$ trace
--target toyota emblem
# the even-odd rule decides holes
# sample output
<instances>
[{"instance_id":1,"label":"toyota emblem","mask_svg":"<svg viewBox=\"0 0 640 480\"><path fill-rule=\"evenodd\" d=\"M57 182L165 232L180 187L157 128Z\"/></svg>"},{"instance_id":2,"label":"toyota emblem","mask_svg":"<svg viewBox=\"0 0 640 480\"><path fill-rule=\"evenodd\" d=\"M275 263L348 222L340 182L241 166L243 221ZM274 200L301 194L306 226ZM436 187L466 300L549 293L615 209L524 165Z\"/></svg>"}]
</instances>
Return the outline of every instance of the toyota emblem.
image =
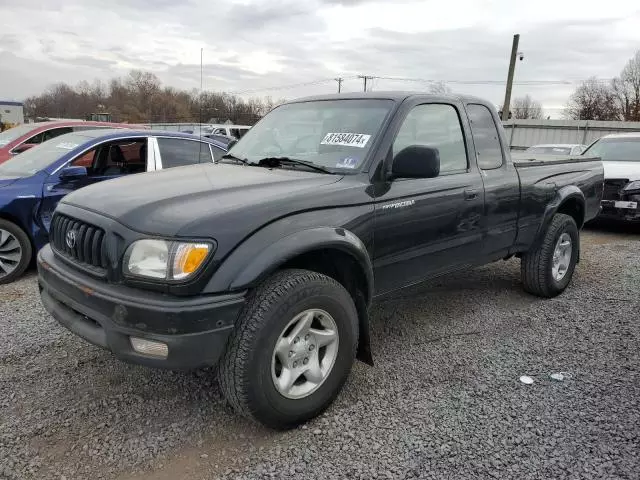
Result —
<instances>
[{"instance_id":1,"label":"toyota emblem","mask_svg":"<svg viewBox=\"0 0 640 480\"><path fill-rule=\"evenodd\" d=\"M76 244L76 231L74 230L70 230L66 235L66 243L69 248L74 248Z\"/></svg>"}]
</instances>

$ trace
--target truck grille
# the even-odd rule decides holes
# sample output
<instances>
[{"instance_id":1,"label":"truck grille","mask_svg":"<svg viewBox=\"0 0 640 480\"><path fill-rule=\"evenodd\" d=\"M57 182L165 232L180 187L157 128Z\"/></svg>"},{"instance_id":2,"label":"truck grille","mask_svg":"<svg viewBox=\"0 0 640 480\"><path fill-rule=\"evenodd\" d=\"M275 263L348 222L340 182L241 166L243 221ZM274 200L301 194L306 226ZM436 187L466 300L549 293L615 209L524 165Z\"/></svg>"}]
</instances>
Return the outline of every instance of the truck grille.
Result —
<instances>
[{"instance_id":1,"label":"truck grille","mask_svg":"<svg viewBox=\"0 0 640 480\"><path fill-rule=\"evenodd\" d=\"M625 179L606 179L604 183L603 200L621 200L620 192L624 186L629 182Z\"/></svg>"},{"instance_id":2,"label":"truck grille","mask_svg":"<svg viewBox=\"0 0 640 480\"><path fill-rule=\"evenodd\" d=\"M50 240L55 251L66 257L86 266L94 267L102 270L107 268L108 263L106 258L104 244L105 234L104 230L89 224L61 214L56 214L52 221L50 231Z\"/></svg>"}]
</instances>

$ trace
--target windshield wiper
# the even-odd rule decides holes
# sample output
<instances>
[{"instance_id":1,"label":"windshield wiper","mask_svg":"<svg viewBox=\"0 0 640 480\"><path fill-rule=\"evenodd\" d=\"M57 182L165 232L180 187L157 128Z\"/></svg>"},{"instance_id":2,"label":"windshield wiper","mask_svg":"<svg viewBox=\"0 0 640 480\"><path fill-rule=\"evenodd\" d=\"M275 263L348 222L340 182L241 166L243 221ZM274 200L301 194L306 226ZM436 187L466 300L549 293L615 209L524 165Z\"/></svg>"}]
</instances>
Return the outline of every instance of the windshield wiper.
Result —
<instances>
[{"instance_id":1,"label":"windshield wiper","mask_svg":"<svg viewBox=\"0 0 640 480\"><path fill-rule=\"evenodd\" d=\"M235 156L231 154L224 154L226 155L222 156L220 160L223 160L228 159L238 161L246 165L249 163L246 159L243 159L239 157Z\"/></svg>"},{"instance_id":2,"label":"windshield wiper","mask_svg":"<svg viewBox=\"0 0 640 480\"><path fill-rule=\"evenodd\" d=\"M288 157L267 157L259 160L258 165L262 166L266 166L272 168L277 167L284 164L289 165L301 165L325 173L332 174L335 173L326 168L318 165L312 162L296 159Z\"/></svg>"}]
</instances>

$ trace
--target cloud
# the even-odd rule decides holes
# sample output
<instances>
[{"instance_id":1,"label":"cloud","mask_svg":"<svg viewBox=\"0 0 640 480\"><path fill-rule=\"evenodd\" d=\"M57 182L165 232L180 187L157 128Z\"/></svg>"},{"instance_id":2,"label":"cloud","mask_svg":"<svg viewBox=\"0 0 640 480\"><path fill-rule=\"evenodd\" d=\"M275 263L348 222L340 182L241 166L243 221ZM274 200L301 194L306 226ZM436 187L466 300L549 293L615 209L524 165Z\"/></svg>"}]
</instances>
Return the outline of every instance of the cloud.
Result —
<instances>
[{"instance_id":1,"label":"cloud","mask_svg":"<svg viewBox=\"0 0 640 480\"><path fill-rule=\"evenodd\" d=\"M204 49L204 85L209 89L291 98L337 90L333 77L345 76L344 90L361 89L357 74L437 80L502 80L506 77L512 34L519 31L525 60L517 63L516 80L565 80L576 82L593 75L604 78L616 76L640 43L640 13L631 1L609 0L606 11L583 8L580 1L538 0L535 5L495 0L463 0L435 5L433 1L313 0L184 0L113 0L106 9L102 0L66 0L63 4L33 0L2 0L0 11L4 29L0 37L0 76L3 86L0 96L19 99L41 92L48 84L63 81L76 85L80 80L106 79L125 75L133 68L152 71L167 85L188 89L200 87L200 48ZM575 85L514 86L514 96L529 94L547 106L562 106ZM504 85L467 85L451 82L452 90L486 97L498 105L502 100ZM373 89L425 89L428 83L374 79ZM269 89L280 85L288 88Z\"/></svg>"}]
</instances>

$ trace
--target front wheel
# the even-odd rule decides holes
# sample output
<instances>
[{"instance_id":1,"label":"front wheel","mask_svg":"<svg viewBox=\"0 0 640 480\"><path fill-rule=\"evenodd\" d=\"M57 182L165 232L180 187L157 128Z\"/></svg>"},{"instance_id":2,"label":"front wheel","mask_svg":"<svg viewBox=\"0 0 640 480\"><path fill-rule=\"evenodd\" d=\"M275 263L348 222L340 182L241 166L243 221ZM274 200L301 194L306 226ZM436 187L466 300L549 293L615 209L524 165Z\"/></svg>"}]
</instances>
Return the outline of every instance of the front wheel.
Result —
<instances>
[{"instance_id":1,"label":"front wheel","mask_svg":"<svg viewBox=\"0 0 640 480\"><path fill-rule=\"evenodd\" d=\"M579 235L577 226L575 221L571 216L563 214L556 214L553 218L539 245L523 255L521 262L521 275L524 287L526 291L535 295L548 298L556 296L563 292L570 282L579 257Z\"/></svg>"},{"instance_id":2,"label":"front wheel","mask_svg":"<svg viewBox=\"0 0 640 480\"><path fill-rule=\"evenodd\" d=\"M355 305L349 293L335 280L319 273L303 270L285 270L275 274L252 292L229 341L219 367L219 383L228 402L240 413L273 428L280 429L291 428L318 415L330 405L338 394L347 378L354 361L358 336L358 319Z\"/></svg>"},{"instance_id":3,"label":"front wheel","mask_svg":"<svg viewBox=\"0 0 640 480\"><path fill-rule=\"evenodd\" d=\"M23 230L15 224L5 220L0 219L0 284L4 284L11 283L22 275L29 265L32 258L32 247L29 238Z\"/></svg>"}]
</instances>

